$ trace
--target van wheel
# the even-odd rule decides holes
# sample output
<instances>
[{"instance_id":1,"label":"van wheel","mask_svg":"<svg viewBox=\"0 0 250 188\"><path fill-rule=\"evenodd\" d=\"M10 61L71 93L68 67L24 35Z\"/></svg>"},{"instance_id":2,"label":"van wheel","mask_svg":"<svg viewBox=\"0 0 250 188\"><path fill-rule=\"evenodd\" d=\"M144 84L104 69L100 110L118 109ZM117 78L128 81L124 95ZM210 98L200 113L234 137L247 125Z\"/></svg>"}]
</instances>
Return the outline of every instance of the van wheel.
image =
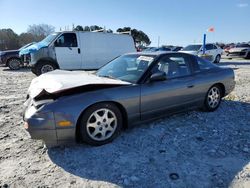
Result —
<instances>
[{"instance_id":1,"label":"van wheel","mask_svg":"<svg viewBox=\"0 0 250 188\"><path fill-rule=\"evenodd\" d=\"M7 65L8 63L8 67L12 70L19 70L21 65L21 61L19 59L13 58L9 60L8 59Z\"/></svg>"},{"instance_id":2,"label":"van wheel","mask_svg":"<svg viewBox=\"0 0 250 188\"><path fill-rule=\"evenodd\" d=\"M37 75L36 70L36 68L35 67L31 67L31 72L36 75Z\"/></svg>"},{"instance_id":3,"label":"van wheel","mask_svg":"<svg viewBox=\"0 0 250 188\"><path fill-rule=\"evenodd\" d=\"M38 64L35 69L37 70L35 71L37 76L38 76L40 75L54 70L58 68L57 67L54 63L50 62L42 62Z\"/></svg>"}]
</instances>

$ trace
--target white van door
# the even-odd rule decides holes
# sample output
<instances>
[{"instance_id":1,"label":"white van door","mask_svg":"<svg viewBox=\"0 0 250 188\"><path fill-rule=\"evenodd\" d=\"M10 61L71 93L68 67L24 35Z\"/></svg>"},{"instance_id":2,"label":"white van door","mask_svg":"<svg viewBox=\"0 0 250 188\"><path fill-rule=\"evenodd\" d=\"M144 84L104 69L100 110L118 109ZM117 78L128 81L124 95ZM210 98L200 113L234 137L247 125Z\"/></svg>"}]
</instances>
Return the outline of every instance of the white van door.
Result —
<instances>
[{"instance_id":1,"label":"white van door","mask_svg":"<svg viewBox=\"0 0 250 188\"><path fill-rule=\"evenodd\" d=\"M79 44L77 40L77 37L75 33L63 33L55 42L54 44L55 48L56 58L59 65L60 69L65 69L69 70L80 69L81 67L81 53Z\"/></svg>"}]
</instances>

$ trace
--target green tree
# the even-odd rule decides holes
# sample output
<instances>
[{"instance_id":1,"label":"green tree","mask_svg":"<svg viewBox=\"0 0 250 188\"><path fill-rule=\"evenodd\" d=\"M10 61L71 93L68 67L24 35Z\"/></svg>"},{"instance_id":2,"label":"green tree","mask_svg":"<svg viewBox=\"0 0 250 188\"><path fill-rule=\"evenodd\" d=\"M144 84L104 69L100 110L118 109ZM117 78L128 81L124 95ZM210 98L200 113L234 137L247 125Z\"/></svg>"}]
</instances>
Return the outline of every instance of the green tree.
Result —
<instances>
[{"instance_id":1,"label":"green tree","mask_svg":"<svg viewBox=\"0 0 250 188\"><path fill-rule=\"evenodd\" d=\"M132 38L133 36L134 42L135 42L137 46L142 45L142 46L146 46L150 45L151 42L147 34L140 30L134 29L129 28L131 27L126 27L122 28L118 28L117 31L118 32L131 32Z\"/></svg>"},{"instance_id":2,"label":"green tree","mask_svg":"<svg viewBox=\"0 0 250 188\"><path fill-rule=\"evenodd\" d=\"M92 31L104 29L101 27L96 25L92 25L91 27L90 25L90 30Z\"/></svg>"},{"instance_id":3,"label":"green tree","mask_svg":"<svg viewBox=\"0 0 250 188\"><path fill-rule=\"evenodd\" d=\"M84 31L83 27L81 25L77 25L74 29L74 31Z\"/></svg>"},{"instance_id":4,"label":"green tree","mask_svg":"<svg viewBox=\"0 0 250 188\"><path fill-rule=\"evenodd\" d=\"M113 30L109 29L105 32L109 33L113 33Z\"/></svg>"},{"instance_id":5,"label":"green tree","mask_svg":"<svg viewBox=\"0 0 250 188\"><path fill-rule=\"evenodd\" d=\"M29 43L34 42L38 42L38 41L34 35L30 33L21 33L19 36L19 42L20 46L23 46Z\"/></svg>"},{"instance_id":6,"label":"green tree","mask_svg":"<svg viewBox=\"0 0 250 188\"><path fill-rule=\"evenodd\" d=\"M91 31L102 30L103 28L99 26L95 25L88 26L84 26L84 27L80 25L77 25L75 29L73 30L76 31ZM110 29L106 30L107 33L112 33L114 32Z\"/></svg>"},{"instance_id":7,"label":"green tree","mask_svg":"<svg viewBox=\"0 0 250 188\"><path fill-rule=\"evenodd\" d=\"M21 46L19 44L18 35L11 29L0 29L0 50L12 50L17 49Z\"/></svg>"},{"instance_id":8,"label":"green tree","mask_svg":"<svg viewBox=\"0 0 250 188\"><path fill-rule=\"evenodd\" d=\"M83 30L86 31L90 31L90 27L89 26L85 26Z\"/></svg>"}]
</instances>

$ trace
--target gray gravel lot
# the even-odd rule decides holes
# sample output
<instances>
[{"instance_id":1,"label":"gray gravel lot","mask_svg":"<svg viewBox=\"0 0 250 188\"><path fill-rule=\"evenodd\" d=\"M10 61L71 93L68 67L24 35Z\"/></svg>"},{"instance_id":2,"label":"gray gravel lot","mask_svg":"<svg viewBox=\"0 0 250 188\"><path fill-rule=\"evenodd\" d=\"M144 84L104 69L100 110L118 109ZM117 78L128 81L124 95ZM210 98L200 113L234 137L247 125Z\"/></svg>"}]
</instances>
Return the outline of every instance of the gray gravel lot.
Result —
<instances>
[{"instance_id":1,"label":"gray gravel lot","mask_svg":"<svg viewBox=\"0 0 250 188\"><path fill-rule=\"evenodd\" d=\"M11 71L4 67L0 67L0 187L7 187L109 187L152 187L156 188L171 187L200 187L246 187L250 187L250 61L240 60L223 60L220 66L233 67L235 71L237 84L234 92L224 99L219 109L212 113L194 111L176 115L145 124L126 130L114 141L110 144L98 147L93 147L83 144L57 147L48 149L44 147L42 141L32 140L24 129L21 115L27 89L34 75L27 69L16 71Z\"/></svg>"}]
</instances>

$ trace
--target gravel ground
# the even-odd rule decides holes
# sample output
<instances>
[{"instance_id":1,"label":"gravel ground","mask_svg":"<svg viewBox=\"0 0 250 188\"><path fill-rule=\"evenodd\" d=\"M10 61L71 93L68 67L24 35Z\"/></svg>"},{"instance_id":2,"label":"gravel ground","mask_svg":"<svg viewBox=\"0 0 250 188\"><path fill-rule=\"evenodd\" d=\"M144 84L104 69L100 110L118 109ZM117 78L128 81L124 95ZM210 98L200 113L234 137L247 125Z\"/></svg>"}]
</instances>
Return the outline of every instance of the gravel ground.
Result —
<instances>
[{"instance_id":1,"label":"gravel ground","mask_svg":"<svg viewBox=\"0 0 250 188\"><path fill-rule=\"evenodd\" d=\"M0 66L0 183L0 187L99 187L152 187L156 188L167 187L236 187L250 187L250 77L250 61L236 60L225 60L219 65L231 67L235 69L237 85L233 93L224 100L217 112L209 113L194 111L176 115L129 129L124 132L114 141L110 144L98 147L92 147L84 144L51 148L47 149L41 141L31 140L29 136L24 129L21 115L22 111L22 105L26 96L26 92L31 80L35 76L27 69L12 71Z\"/></svg>"}]
</instances>

